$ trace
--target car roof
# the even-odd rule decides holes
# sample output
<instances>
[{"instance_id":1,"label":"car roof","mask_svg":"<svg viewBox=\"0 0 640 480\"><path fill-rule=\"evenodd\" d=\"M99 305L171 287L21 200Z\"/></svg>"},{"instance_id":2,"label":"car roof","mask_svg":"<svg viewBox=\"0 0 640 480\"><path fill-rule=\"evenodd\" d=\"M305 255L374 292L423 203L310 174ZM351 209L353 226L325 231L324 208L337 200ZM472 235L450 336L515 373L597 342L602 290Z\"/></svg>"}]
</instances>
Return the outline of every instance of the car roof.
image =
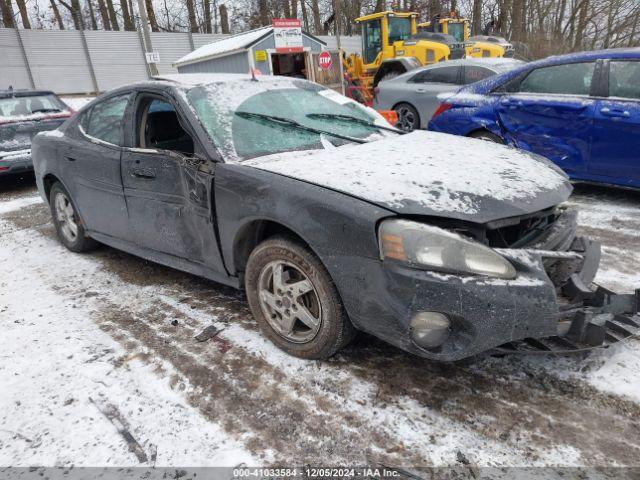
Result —
<instances>
[{"instance_id":1,"label":"car roof","mask_svg":"<svg viewBox=\"0 0 640 480\"><path fill-rule=\"evenodd\" d=\"M396 80L401 81L423 71L452 66L456 67L463 66L482 66L490 68L505 65L513 64L515 68L524 63L520 60L509 58L466 58L464 59L448 60L448 61L432 64L413 69L389 81L393 81Z\"/></svg>"},{"instance_id":2,"label":"car roof","mask_svg":"<svg viewBox=\"0 0 640 480\"><path fill-rule=\"evenodd\" d=\"M608 49L573 53L561 55L556 55L532 62L528 64L528 67L535 67L545 65L580 62L601 59L612 59L621 58L640 59L640 47L635 47L633 48L624 48Z\"/></svg>"},{"instance_id":3,"label":"car roof","mask_svg":"<svg viewBox=\"0 0 640 480\"><path fill-rule=\"evenodd\" d=\"M42 90L12 90L0 90L0 99L10 98L17 97L25 97L43 95L55 95L54 91Z\"/></svg>"},{"instance_id":4,"label":"car roof","mask_svg":"<svg viewBox=\"0 0 640 480\"><path fill-rule=\"evenodd\" d=\"M242 80L249 80L253 77L248 74L220 73L188 73L184 74L174 74L158 76L154 77L154 80L164 82L173 86L177 84L184 87L193 87L212 83L225 82L232 82ZM293 79L290 77L263 75L258 75L254 78L261 82L272 82L284 79Z\"/></svg>"}]
</instances>

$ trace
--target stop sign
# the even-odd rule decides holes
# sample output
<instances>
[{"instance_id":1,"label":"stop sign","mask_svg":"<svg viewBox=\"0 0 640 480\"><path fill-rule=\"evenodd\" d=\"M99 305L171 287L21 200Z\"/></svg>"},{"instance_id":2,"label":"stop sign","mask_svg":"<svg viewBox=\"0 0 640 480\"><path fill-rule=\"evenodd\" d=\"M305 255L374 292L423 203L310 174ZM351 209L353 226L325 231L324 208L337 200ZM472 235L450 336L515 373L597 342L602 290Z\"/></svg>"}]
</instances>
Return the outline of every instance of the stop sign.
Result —
<instances>
[{"instance_id":1,"label":"stop sign","mask_svg":"<svg viewBox=\"0 0 640 480\"><path fill-rule=\"evenodd\" d=\"M332 64L332 59L330 54L328 51L324 51L319 54L318 60L319 66L319 67L325 70L329 70L331 68Z\"/></svg>"}]
</instances>

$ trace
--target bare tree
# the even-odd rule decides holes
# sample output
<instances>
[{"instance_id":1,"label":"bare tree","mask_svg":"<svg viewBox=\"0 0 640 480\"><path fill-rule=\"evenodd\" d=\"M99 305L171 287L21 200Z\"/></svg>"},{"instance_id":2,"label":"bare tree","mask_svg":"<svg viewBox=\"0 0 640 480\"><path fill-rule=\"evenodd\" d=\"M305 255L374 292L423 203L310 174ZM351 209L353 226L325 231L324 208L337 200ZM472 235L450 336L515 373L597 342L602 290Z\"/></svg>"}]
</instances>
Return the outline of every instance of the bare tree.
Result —
<instances>
[{"instance_id":1,"label":"bare tree","mask_svg":"<svg viewBox=\"0 0 640 480\"><path fill-rule=\"evenodd\" d=\"M195 6L193 0L186 0L186 5L188 13L188 19L190 31L193 33L197 33L199 31L198 26L198 22L197 22Z\"/></svg>"},{"instance_id":2,"label":"bare tree","mask_svg":"<svg viewBox=\"0 0 640 480\"><path fill-rule=\"evenodd\" d=\"M56 21L60 30L64 30L65 28L63 20L57 5L54 0L49 0L50 2L50 6L52 10Z\"/></svg>"},{"instance_id":3,"label":"bare tree","mask_svg":"<svg viewBox=\"0 0 640 480\"><path fill-rule=\"evenodd\" d=\"M23 28L27 29L31 29L31 25L29 19L29 17L25 0L16 0L16 1L22 22L22 24Z\"/></svg>"},{"instance_id":4,"label":"bare tree","mask_svg":"<svg viewBox=\"0 0 640 480\"><path fill-rule=\"evenodd\" d=\"M93 0L87 0L87 5L90 19L91 23L91 29L96 30L98 29L92 1Z\"/></svg>"},{"instance_id":5,"label":"bare tree","mask_svg":"<svg viewBox=\"0 0 640 480\"><path fill-rule=\"evenodd\" d=\"M107 8L109 15L112 30L120 30L117 17L115 9L113 2L113 0L105 0L106 2Z\"/></svg>"},{"instance_id":6,"label":"bare tree","mask_svg":"<svg viewBox=\"0 0 640 480\"><path fill-rule=\"evenodd\" d=\"M15 24L13 12L11 2L10 0L0 0L0 6L2 13L3 23L4 27L9 28L15 28Z\"/></svg>"},{"instance_id":7,"label":"bare tree","mask_svg":"<svg viewBox=\"0 0 640 480\"><path fill-rule=\"evenodd\" d=\"M220 20L221 30L223 34L227 34L230 33L229 23L228 18L228 14L226 5L222 4L219 6Z\"/></svg>"},{"instance_id":8,"label":"bare tree","mask_svg":"<svg viewBox=\"0 0 640 480\"><path fill-rule=\"evenodd\" d=\"M145 0L145 3L146 11L150 26L153 32L157 32L160 30L158 24L155 13L153 5L152 0Z\"/></svg>"}]
</instances>

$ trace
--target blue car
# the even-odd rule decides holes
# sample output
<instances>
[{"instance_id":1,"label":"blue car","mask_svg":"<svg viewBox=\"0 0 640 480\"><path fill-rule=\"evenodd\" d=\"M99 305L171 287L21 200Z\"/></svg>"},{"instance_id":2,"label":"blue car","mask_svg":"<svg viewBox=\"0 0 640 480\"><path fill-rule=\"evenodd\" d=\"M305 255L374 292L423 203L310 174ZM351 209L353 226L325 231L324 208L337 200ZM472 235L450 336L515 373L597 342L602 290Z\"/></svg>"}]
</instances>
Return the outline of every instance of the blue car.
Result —
<instances>
[{"instance_id":1,"label":"blue car","mask_svg":"<svg viewBox=\"0 0 640 480\"><path fill-rule=\"evenodd\" d=\"M640 48L579 53L553 57L530 63L505 73L465 87L452 96L443 100L429 124L430 130L504 143L545 156L559 166L574 180L640 188Z\"/></svg>"}]
</instances>

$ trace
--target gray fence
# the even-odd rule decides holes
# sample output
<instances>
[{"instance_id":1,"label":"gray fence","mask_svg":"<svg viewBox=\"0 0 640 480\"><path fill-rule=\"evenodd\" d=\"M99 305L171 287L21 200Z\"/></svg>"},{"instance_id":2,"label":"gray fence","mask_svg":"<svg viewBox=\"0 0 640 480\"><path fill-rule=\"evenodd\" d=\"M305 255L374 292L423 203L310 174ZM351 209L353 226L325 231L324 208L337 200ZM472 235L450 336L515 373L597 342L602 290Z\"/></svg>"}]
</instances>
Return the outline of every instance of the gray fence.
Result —
<instances>
[{"instance_id":1,"label":"gray fence","mask_svg":"<svg viewBox=\"0 0 640 480\"><path fill-rule=\"evenodd\" d=\"M104 91L125 84L150 78L140 32L110 31L40 30L24 30L0 28L0 90L8 87L46 89L62 94L77 94ZM157 67L160 74L177 73L171 64L196 48L226 36L218 34L152 33L151 43L160 56L160 62ZM348 52L360 52L360 37L342 37L341 46ZM336 47L336 37L324 36L320 39L326 41L330 50Z\"/></svg>"}]
</instances>

